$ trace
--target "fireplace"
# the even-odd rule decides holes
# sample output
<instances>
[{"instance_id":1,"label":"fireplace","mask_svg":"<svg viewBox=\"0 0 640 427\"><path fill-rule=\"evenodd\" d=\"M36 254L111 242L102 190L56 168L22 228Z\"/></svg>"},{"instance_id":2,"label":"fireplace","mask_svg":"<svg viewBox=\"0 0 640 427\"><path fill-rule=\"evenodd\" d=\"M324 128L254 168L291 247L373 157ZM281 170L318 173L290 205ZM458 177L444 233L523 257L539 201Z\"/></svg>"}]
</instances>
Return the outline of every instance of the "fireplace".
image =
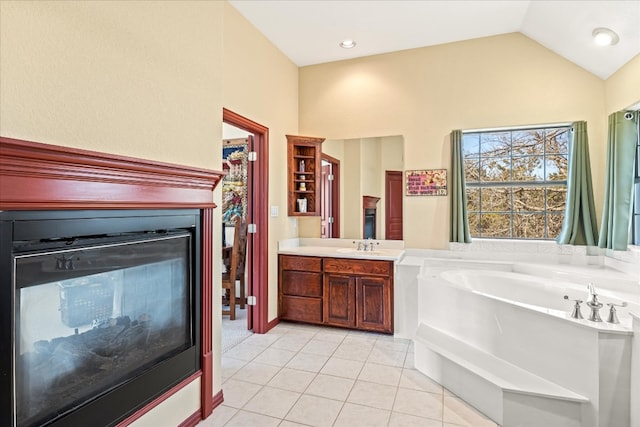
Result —
<instances>
[{"instance_id":1,"label":"fireplace","mask_svg":"<svg viewBox=\"0 0 640 427\"><path fill-rule=\"evenodd\" d=\"M363 239L376 239L377 237L376 231L377 219L377 204L380 198L371 196L363 196Z\"/></svg>"},{"instance_id":2,"label":"fireplace","mask_svg":"<svg viewBox=\"0 0 640 427\"><path fill-rule=\"evenodd\" d=\"M213 218L212 192L222 177L220 172L0 137L0 425L25 426L128 425L192 382L200 378L200 410L186 415L183 425L190 426L207 417L222 400L222 394L212 395L212 338L211 333Z\"/></svg>"},{"instance_id":3,"label":"fireplace","mask_svg":"<svg viewBox=\"0 0 640 427\"><path fill-rule=\"evenodd\" d=\"M0 311L13 313L13 380L5 377L3 388L12 388L14 422L16 426L44 425L113 425L131 413L200 369L199 327L200 323L199 262L199 211L133 211L25 212L0 212L0 228L3 236L11 235L13 239L2 240L3 253L11 253L11 275L0 286L12 288L13 298L0 301Z\"/></svg>"}]
</instances>

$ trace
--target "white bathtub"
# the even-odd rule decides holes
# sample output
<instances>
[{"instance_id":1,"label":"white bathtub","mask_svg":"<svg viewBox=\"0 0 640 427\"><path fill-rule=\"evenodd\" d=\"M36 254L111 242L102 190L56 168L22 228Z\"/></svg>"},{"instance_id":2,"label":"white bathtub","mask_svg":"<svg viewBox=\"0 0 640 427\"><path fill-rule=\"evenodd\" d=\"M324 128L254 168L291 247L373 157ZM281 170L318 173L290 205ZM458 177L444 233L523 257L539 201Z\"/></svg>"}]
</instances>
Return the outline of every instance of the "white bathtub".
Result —
<instances>
[{"instance_id":1,"label":"white bathtub","mask_svg":"<svg viewBox=\"0 0 640 427\"><path fill-rule=\"evenodd\" d=\"M592 282L587 279L584 283L570 282L561 278L555 279L549 277L545 274L537 275L519 273L522 271L529 271L533 268L529 265L513 264L512 271L505 271L462 269L444 271L439 275L448 285L465 289L471 292L544 313L588 326L608 331L623 331L631 329L631 319L630 312L640 313L639 296L628 292L622 292L603 287L602 280L595 288L598 294L598 298L604 305L600 310L600 315L604 322L596 323L585 320L576 320L569 317L574 305L572 300L579 299L586 302L588 295L586 284ZM617 306L616 310L620 323L620 327L606 322L610 308L607 303L620 305L624 302L628 305L624 307ZM583 301L581 305L581 312L586 320L589 316L590 310ZM571 301L563 299L567 295ZM539 269L540 273L545 270Z\"/></svg>"},{"instance_id":2,"label":"white bathtub","mask_svg":"<svg viewBox=\"0 0 640 427\"><path fill-rule=\"evenodd\" d=\"M425 260L418 281L418 328L416 339L416 367L458 393L496 421L504 425L536 425L544 418L547 425L598 427L630 425L630 406L631 346L633 336L629 312L640 313L640 284L637 279L604 267L547 265L474 260L434 258ZM604 322L598 323L586 320L590 310L582 303L583 321L570 318L573 302L564 300L564 296L586 300L588 282L593 282L602 303L627 301L628 307L618 309L619 325L607 324L608 306L599 311ZM558 409L553 402L548 409L534 399L543 392L531 392L532 400L528 402L518 382L527 384L526 372L566 390L572 409ZM452 360L463 369L482 371L485 380L501 384L498 388L516 390L510 397L501 397L500 403L490 398L492 390L470 385L476 381L461 374L459 378L449 370L445 374L443 366ZM537 421L516 419L529 413L522 408L537 407L539 412ZM524 374L510 380L508 370L513 364ZM575 420L565 422L563 411L576 412ZM507 406L518 409L507 414ZM585 397L582 402L574 396Z\"/></svg>"}]
</instances>

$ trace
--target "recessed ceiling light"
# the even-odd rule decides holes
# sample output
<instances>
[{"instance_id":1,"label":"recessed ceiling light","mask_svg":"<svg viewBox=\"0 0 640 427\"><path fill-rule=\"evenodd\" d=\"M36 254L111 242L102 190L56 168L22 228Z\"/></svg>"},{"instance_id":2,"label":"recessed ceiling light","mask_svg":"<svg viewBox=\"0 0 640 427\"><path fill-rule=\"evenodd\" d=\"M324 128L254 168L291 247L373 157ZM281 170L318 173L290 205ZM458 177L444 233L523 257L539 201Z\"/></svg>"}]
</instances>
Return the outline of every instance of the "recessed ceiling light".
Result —
<instances>
[{"instance_id":1,"label":"recessed ceiling light","mask_svg":"<svg viewBox=\"0 0 640 427\"><path fill-rule=\"evenodd\" d=\"M356 42L355 41L350 39L345 39L347 40L343 40L340 44L341 47L346 49L350 49L356 46Z\"/></svg>"},{"instance_id":2,"label":"recessed ceiling light","mask_svg":"<svg viewBox=\"0 0 640 427\"><path fill-rule=\"evenodd\" d=\"M606 28L597 28L593 30L592 35L594 38L595 43L601 46L609 46L617 44L619 40L619 36L615 32L610 29Z\"/></svg>"}]
</instances>

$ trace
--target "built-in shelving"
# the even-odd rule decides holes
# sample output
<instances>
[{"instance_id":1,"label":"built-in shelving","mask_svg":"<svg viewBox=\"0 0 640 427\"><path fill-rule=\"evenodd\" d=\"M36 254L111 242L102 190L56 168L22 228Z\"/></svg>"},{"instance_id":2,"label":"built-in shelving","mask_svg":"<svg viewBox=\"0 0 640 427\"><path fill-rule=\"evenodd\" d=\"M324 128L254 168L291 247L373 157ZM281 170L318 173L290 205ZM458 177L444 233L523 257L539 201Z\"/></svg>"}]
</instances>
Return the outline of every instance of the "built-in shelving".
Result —
<instances>
[{"instance_id":1,"label":"built-in shelving","mask_svg":"<svg viewBox=\"0 0 640 427\"><path fill-rule=\"evenodd\" d=\"M321 145L325 138L286 135L288 144L288 159L287 163L288 183L288 216L320 216L320 211Z\"/></svg>"}]
</instances>

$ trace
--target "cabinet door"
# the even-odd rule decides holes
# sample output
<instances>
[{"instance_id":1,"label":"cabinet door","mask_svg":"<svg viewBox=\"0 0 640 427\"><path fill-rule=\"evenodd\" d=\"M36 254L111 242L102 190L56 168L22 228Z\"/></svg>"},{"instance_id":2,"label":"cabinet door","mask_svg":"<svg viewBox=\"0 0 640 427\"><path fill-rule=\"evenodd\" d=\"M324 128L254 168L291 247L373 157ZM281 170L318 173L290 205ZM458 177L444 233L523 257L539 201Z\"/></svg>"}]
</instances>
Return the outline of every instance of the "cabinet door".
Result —
<instances>
[{"instance_id":1,"label":"cabinet door","mask_svg":"<svg viewBox=\"0 0 640 427\"><path fill-rule=\"evenodd\" d=\"M324 304L323 302L324 314L323 319L325 324L339 326L350 327L354 327L356 318L355 311L355 279L349 276L334 274L325 274L324 283Z\"/></svg>"},{"instance_id":2,"label":"cabinet door","mask_svg":"<svg viewBox=\"0 0 640 427\"><path fill-rule=\"evenodd\" d=\"M362 276L357 279L356 290L356 327L359 329L384 332L393 332L392 313L391 308L393 304L391 290L391 283L388 278L380 277L376 277Z\"/></svg>"}]
</instances>

